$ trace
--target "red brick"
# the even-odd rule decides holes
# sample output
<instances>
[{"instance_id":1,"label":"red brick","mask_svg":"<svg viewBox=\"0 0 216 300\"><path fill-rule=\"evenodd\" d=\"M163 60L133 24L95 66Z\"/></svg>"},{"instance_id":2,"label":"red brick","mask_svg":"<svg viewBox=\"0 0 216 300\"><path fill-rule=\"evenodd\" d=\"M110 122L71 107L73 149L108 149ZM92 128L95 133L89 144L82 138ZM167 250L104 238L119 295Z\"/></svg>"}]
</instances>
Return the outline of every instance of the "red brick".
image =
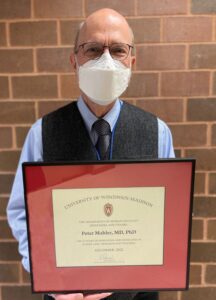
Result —
<instances>
[{"instance_id":1,"label":"red brick","mask_svg":"<svg viewBox=\"0 0 216 300\"><path fill-rule=\"evenodd\" d=\"M49 113L50 112L55 110L69 103L69 101L52 101L46 102L48 101L43 101L39 103L39 117L41 117Z\"/></svg>"},{"instance_id":2,"label":"red brick","mask_svg":"<svg viewBox=\"0 0 216 300\"><path fill-rule=\"evenodd\" d=\"M19 265L17 264L0 264L0 282L3 283L12 283L19 282Z\"/></svg>"},{"instance_id":3,"label":"red brick","mask_svg":"<svg viewBox=\"0 0 216 300\"><path fill-rule=\"evenodd\" d=\"M187 0L176 1L170 0L148 0L142 1L144 0L138 0L138 11L140 15L157 15L182 14L186 14L187 10Z\"/></svg>"},{"instance_id":4,"label":"red brick","mask_svg":"<svg viewBox=\"0 0 216 300\"><path fill-rule=\"evenodd\" d=\"M169 292L162 292L164 291L160 292L159 299L160 300L178 300L178 297L177 292L167 291Z\"/></svg>"},{"instance_id":5,"label":"red brick","mask_svg":"<svg viewBox=\"0 0 216 300\"><path fill-rule=\"evenodd\" d=\"M213 81L213 94L216 95L216 72L214 72Z\"/></svg>"},{"instance_id":6,"label":"red brick","mask_svg":"<svg viewBox=\"0 0 216 300\"><path fill-rule=\"evenodd\" d=\"M0 148L8 148L12 146L12 129L7 127L3 127L1 128L0 129Z\"/></svg>"},{"instance_id":7,"label":"red brick","mask_svg":"<svg viewBox=\"0 0 216 300\"><path fill-rule=\"evenodd\" d=\"M56 22L52 21L42 21L38 22L21 22L11 23L10 26L10 37L11 45L15 46L28 46L49 45L54 45L58 42L57 41Z\"/></svg>"},{"instance_id":8,"label":"red brick","mask_svg":"<svg viewBox=\"0 0 216 300\"><path fill-rule=\"evenodd\" d=\"M193 210L195 218L196 217L202 217L207 218L212 217L216 217L216 197L204 197L198 196L200 197L196 197L194 201L194 205Z\"/></svg>"},{"instance_id":9,"label":"red brick","mask_svg":"<svg viewBox=\"0 0 216 300\"><path fill-rule=\"evenodd\" d=\"M216 229L215 231L216 227L216 220L209 220L208 223L208 230L207 235L208 239L212 240L216 240Z\"/></svg>"},{"instance_id":10,"label":"red brick","mask_svg":"<svg viewBox=\"0 0 216 300\"><path fill-rule=\"evenodd\" d=\"M13 175L9 174L0 174L0 193L5 194L9 194L11 190L12 185L14 177ZM3 203L4 202L2 209L1 207L1 214L5 214L4 208L5 210L5 205L4 205L6 201L6 199L3 199Z\"/></svg>"},{"instance_id":11,"label":"red brick","mask_svg":"<svg viewBox=\"0 0 216 300\"><path fill-rule=\"evenodd\" d=\"M177 158L181 158L182 156L183 158L182 153L181 149L174 149L176 159Z\"/></svg>"},{"instance_id":12,"label":"red brick","mask_svg":"<svg viewBox=\"0 0 216 300\"><path fill-rule=\"evenodd\" d=\"M189 99L187 105L187 120L190 121L215 121L216 119L216 98L201 98L197 99Z\"/></svg>"},{"instance_id":13,"label":"red brick","mask_svg":"<svg viewBox=\"0 0 216 300\"><path fill-rule=\"evenodd\" d=\"M31 282L30 273L28 273L23 267L22 269L22 281L25 283L30 283Z\"/></svg>"},{"instance_id":14,"label":"red brick","mask_svg":"<svg viewBox=\"0 0 216 300\"><path fill-rule=\"evenodd\" d=\"M214 40L216 40L216 31L214 29L215 35L214 36ZM214 28L216 29L216 22Z\"/></svg>"},{"instance_id":15,"label":"red brick","mask_svg":"<svg viewBox=\"0 0 216 300\"><path fill-rule=\"evenodd\" d=\"M215 165L216 159L216 149L189 149L191 150L186 150L186 156L196 158L196 169L199 170L204 170L209 171L216 170L216 163Z\"/></svg>"},{"instance_id":16,"label":"red brick","mask_svg":"<svg viewBox=\"0 0 216 300\"><path fill-rule=\"evenodd\" d=\"M191 261L194 262L209 262L216 261L216 243L210 242L212 243L204 242L206 243L195 242L197 243L192 243L191 254Z\"/></svg>"},{"instance_id":17,"label":"red brick","mask_svg":"<svg viewBox=\"0 0 216 300\"><path fill-rule=\"evenodd\" d=\"M130 84L127 90L124 94L123 97L144 97L157 96L158 94L158 74L148 73L144 74L134 73L132 76Z\"/></svg>"},{"instance_id":18,"label":"red brick","mask_svg":"<svg viewBox=\"0 0 216 300\"><path fill-rule=\"evenodd\" d=\"M212 14L216 13L216 4L215 0L192 0L191 3L191 12L194 14Z\"/></svg>"},{"instance_id":19,"label":"red brick","mask_svg":"<svg viewBox=\"0 0 216 300\"><path fill-rule=\"evenodd\" d=\"M198 287L194 288L190 288L190 290L183 292L182 291L182 296L181 300L205 300L203 299L210 300L215 300L216 290L216 288L212 287Z\"/></svg>"},{"instance_id":20,"label":"red brick","mask_svg":"<svg viewBox=\"0 0 216 300\"><path fill-rule=\"evenodd\" d=\"M41 294L32 294L31 287L29 286L3 286L2 289L2 300L10 300L14 299L19 300L41 300L43 299Z\"/></svg>"},{"instance_id":21,"label":"red brick","mask_svg":"<svg viewBox=\"0 0 216 300\"><path fill-rule=\"evenodd\" d=\"M137 106L156 115L163 120L167 122L181 122L183 119L183 103L182 99L161 99L161 98L157 100L155 99L147 100L149 99L139 100L136 102Z\"/></svg>"},{"instance_id":22,"label":"red brick","mask_svg":"<svg viewBox=\"0 0 216 300\"><path fill-rule=\"evenodd\" d=\"M206 270L206 272L205 281L210 284L215 284L216 282L216 265L207 265Z\"/></svg>"},{"instance_id":23,"label":"red brick","mask_svg":"<svg viewBox=\"0 0 216 300\"><path fill-rule=\"evenodd\" d=\"M16 143L17 147L21 148L22 147L25 140L27 134L30 128L31 127L17 127L16 130Z\"/></svg>"},{"instance_id":24,"label":"red brick","mask_svg":"<svg viewBox=\"0 0 216 300\"><path fill-rule=\"evenodd\" d=\"M13 239L12 232L11 234L11 229L10 229L7 221L5 220L0 220L0 235L1 239ZM0 264L0 269L1 269L1 265ZM2 276L0 275L0 278ZM1 272L0 270L0 272L1 275ZM1 279L0 281L1 283Z\"/></svg>"},{"instance_id":25,"label":"red brick","mask_svg":"<svg viewBox=\"0 0 216 300\"><path fill-rule=\"evenodd\" d=\"M216 124L215 124L213 125L212 126L212 137L211 135L212 145L214 145L215 147L216 143Z\"/></svg>"},{"instance_id":26,"label":"red brick","mask_svg":"<svg viewBox=\"0 0 216 300\"><path fill-rule=\"evenodd\" d=\"M213 173L209 174L209 192L212 194L216 194L216 173Z\"/></svg>"},{"instance_id":27,"label":"red brick","mask_svg":"<svg viewBox=\"0 0 216 300\"><path fill-rule=\"evenodd\" d=\"M4 98L4 99L9 97L9 90L8 77L2 76L0 76L0 98Z\"/></svg>"},{"instance_id":28,"label":"red brick","mask_svg":"<svg viewBox=\"0 0 216 300\"><path fill-rule=\"evenodd\" d=\"M78 0L60 0L62 1L56 0L36 0L38 1L34 1L34 7L35 17L40 18L64 18L77 17L82 16L82 1Z\"/></svg>"},{"instance_id":29,"label":"red brick","mask_svg":"<svg viewBox=\"0 0 216 300\"><path fill-rule=\"evenodd\" d=\"M33 70L33 57L32 50L28 49L13 49L5 50L1 49L0 52L0 67L1 73L15 73L32 72Z\"/></svg>"},{"instance_id":30,"label":"red brick","mask_svg":"<svg viewBox=\"0 0 216 300\"><path fill-rule=\"evenodd\" d=\"M197 265L191 265L190 268L190 284L201 284L201 273L202 269L201 266Z\"/></svg>"},{"instance_id":31,"label":"red brick","mask_svg":"<svg viewBox=\"0 0 216 300\"><path fill-rule=\"evenodd\" d=\"M195 180L195 185L194 190L195 188L195 194L203 194L205 191L205 173L197 173L196 171Z\"/></svg>"},{"instance_id":32,"label":"red brick","mask_svg":"<svg viewBox=\"0 0 216 300\"><path fill-rule=\"evenodd\" d=\"M128 0L117 0L119 1L113 0L99 0L101 1L95 0L86 0L86 14L88 15L97 10L105 7L113 9L117 11L121 14L125 16L134 15L135 12L134 1Z\"/></svg>"},{"instance_id":33,"label":"red brick","mask_svg":"<svg viewBox=\"0 0 216 300\"><path fill-rule=\"evenodd\" d=\"M201 146L206 145L207 139L207 126L205 125L194 125L182 124L180 125L172 125L170 126L173 136L174 146L177 147L184 147ZM198 131L200 133L197 135Z\"/></svg>"},{"instance_id":34,"label":"red brick","mask_svg":"<svg viewBox=\"0 0 216 300\"><path fill-rule=\"evenodd\" d=\"M201 45L192 45L190 46L189 57L189 67L192 69L215 69L216 67L216 45L203 45L199 44Z\"/></svg>"},{"instance_id":35,"label":"red brick","mask_svg":"<svg viewBox=\"0 0 216 300\"><path fill-rule=\"evenodd\" d=\"M30 11L31 1L29 0L21 0L17 1L11 0L1 0L0 19L4 19L21 18L29 18L30 16Z\"/></svg>"},{"instance_id":36,"label":"red brick","mask_svg":"<svg viewBox=\"0 0 216 300\"><path fill-rule=\"evenodd\" d=\"M80 23L83 22L83 19L78 19L80 20L62 20L60 23L61 40L61 44L70 45L74 45L75 38L79 27Z\"/></svg>"},{"instance_id":37,"label":"red brick","mask_svg":"<svg viewBox=\"0 0 216 300\"><path fill-rule=\"evenodd\" d=\"M73 49L69 48L46 48L44 49L39 49L37 52L37 64L39 72L72 72L72 67L70 61L70 55Z\"/></svg>"},{"instance_id":38,"label":"red brick","mask_svg":"<svg viewBox=\"0 0 216 300\"><path fill-rule=\"evenodd\" d=\"M18 252L18 246L17 242L11 241L9 242L0 242L0 260L3 261L20 261L20 257L21 258Z\"/></svg>"},{"instance_id":39,"label":"red brick","mask_svg":"<svg viewBox=\"0 0 216 300\"><path fill-rule=\"evenodd\" d=\"M161 87L162 96L198 96L207 95L209 94L210 74L209 72L206 72L202 71L204 72L172 72L162 73L162 89Z\"/></svg>"},{"instance_id":40,"label":"red brick","mask_svg":"<svg viewBox=\"0 0 216 300\"><path fill-rule=\"evenodd\" d=\"M6 209L8 202L8 198L6 197L0 197L0 216L6 216ZM1 184L1 179L2 175L0 175L0 193L2 193Z\"/></svg>"},{"instance_id":41,"label":"red brick","mask_svg":"<svg viewBox=\"0 0 216 300\"><path fill-rule=\"evenodd\" d=\"M1 102L0 119L2 124L15 124L19 123L20 124L31 123L35 120L35 116L34 103L30 102L14 102L10 101L12 102Z\"/></svg>"},{"instance_id":42,"label":"red brick","mask_svg":"<svg viewBox=\"0 0 216 300\"><path fill-rule=\"evenodd\" d=\"M12 80L13 94L14 98L23 99L39 99L56 98L58 97L57 84L57 77L54 75L37 75L35 76L31 76L13 77Z\"/></svg>"},{"instance_id":43,"label":"red brick","mask_svg":"<svg viewBox=\"0 0 216 300\"><path fill-rule=\"evenodd\" d=\"M147 19L143 18L138 18L140 19L128 19L128 22L132 29L134 34L135 39L135 43L146 43L151 42L149 43L155 42L159 42L160 40L160 20L157 18L151 18Z\"/></svg>"},{"instance_id":44,"label":"red brick","mask_svg":"<svg viewBox=\"0 0 216 300\"><path fill-rule=\"evenodd\" d=\"M18 161L20 156L20 152L16 151L3 151L1 152L0 153L0 171L15 171L17 167Z\"/></svg>"},{"instance_id":45,"label":"red brick","mask_svg":"<svg viewBox=\"0 0 216 300\"><path fill-rule=\"evenodd\" d=\"M161 45L163 46L141 46L136 48L137 61L136 66L137 66L137 70L161 70L184 69L185 65L185 46L165 46Z\"/></svg>"},{"instance_id":46,"label":"red brick","mask_svg":"<svg viewBox=\"0 0 216 300\"><path fill-rule=\"evenodd\" d=\"M6 28L4 23L0 23L0 46L5 46L6 44Z\"/></svg>"},{"instance_id":47,"label":"red brick","mask_svg":"<svg viewBox=\"0 0 216 300\"><path fill-rule=\"evenodd\" d=\"M163 25L163 40L166 42L207 42L212 40L212 18L206 17L173 17L171 18L164 18Z\"/></svg>"},{"instance_id":48,"label":"red brick","mask_svg":"<svg viewBox=\"0 0 216 300\"><path fill-rule=\"evenodd\" d=\"M203 239L203 221L201 220L193 220L192 227L192 239L195 240Z\"/></svg>"},{"instance_id":49,"label":"red brick","mask_svg":"<svg viewBox=\"0 0 216 300\"><path fill-rule=\"evenodd\" d=\"M74 75L62 75L60 80L61 84L61 96L66 99L76 99L79 97L80 93L80 92L76 76Z\"/></svg>"}]
</instances>

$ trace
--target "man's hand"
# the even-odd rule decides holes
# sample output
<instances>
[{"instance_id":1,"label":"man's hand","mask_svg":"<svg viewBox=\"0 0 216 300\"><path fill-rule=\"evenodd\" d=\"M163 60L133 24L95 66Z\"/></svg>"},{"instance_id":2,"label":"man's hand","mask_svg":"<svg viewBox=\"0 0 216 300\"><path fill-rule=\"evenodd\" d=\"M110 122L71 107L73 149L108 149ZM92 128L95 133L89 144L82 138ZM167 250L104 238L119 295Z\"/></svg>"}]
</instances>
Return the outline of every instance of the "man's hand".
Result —
<instances>
[{"instance_id":1,"label":"man's hand","mask_svg":"<svg viewBox=\"0 0 216 300\"><path fill-rule=\"evenodd\" d=\"M111 295L113 293L104 293L92 294L84 296L82 293L76 293L72 294L58 294L52 295L55 300L99 300L107 297Z\"/></svg>"}]
</instances>

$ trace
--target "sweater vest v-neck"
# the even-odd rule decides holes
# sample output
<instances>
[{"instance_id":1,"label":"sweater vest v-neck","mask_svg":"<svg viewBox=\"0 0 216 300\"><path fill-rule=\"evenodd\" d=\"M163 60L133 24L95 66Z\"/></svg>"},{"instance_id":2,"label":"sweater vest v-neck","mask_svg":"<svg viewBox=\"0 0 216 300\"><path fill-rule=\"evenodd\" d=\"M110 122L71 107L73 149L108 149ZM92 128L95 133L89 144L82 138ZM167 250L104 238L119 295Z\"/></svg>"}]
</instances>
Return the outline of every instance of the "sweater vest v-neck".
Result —
<instances>
[{"instance_id":1,"label":"sweater vest v-neck","mask_svg":"<svg viewBox=\"0 0 216 300\"><path fill-rule=\"evenodd\" d=\"M44 116L42 120L42 133L43 159L45 162L66 161L97 161L97 155L95 147L92 143L79 110L78 111L77 102L73 102L59 109ZM122 106L120 114L116 124L114 132L112 155L112 159L118 160L137 159L154 159L158 158L158 122L155 116L136 107L125 102L124 102Z\"/></svg>"}]
</instances>

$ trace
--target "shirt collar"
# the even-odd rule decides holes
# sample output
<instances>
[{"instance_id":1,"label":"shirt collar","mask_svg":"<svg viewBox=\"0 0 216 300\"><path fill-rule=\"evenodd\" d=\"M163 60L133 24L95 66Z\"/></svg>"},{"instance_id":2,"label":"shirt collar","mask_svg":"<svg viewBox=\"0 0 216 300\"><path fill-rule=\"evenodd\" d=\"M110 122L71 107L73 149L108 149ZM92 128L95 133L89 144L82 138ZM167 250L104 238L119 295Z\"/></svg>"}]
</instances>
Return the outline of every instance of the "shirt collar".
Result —
<instances>
[{"instance_id":1,"label":"shirt collar","mask_svg":"<svg viewBox=\"0 0 216 300\"><path fill-rule=\"evenodd\" d=\"M77 103L78 107L79 110L85 123L87 130L90 132L92 128L93 123L98 119L90 110L84 101L81 96L80 96ZM113 107L112 108L103 118L104 119L110 124L111 132L112 132L119 115L123 102L121 100L117 99L115 102Z\"/></svg>"}]
</instances>

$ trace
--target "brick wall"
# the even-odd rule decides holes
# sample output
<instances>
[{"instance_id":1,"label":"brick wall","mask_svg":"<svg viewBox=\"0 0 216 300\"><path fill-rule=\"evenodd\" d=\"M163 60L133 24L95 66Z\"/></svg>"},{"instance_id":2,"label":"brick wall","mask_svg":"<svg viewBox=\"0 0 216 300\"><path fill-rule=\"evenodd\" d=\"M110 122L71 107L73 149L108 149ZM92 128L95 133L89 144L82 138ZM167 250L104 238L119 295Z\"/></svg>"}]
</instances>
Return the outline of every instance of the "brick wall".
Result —
<instances>
[{"instance_id":1,"label":"brick wall","mask_svg":"<svg viewBox=\"0 0 216 300\"><path fill-rule=\"evenodd\" d=\"M18 159L27 130L37 118L77 97L79 93L74 75L71 71L69 56L77 25L90 13L99 8L110 7L125 15L135 32L137 48L137 60L130 88L124 97L138 106L155 113L169 124L172 129L177 156L183 157L188 156L197 158L193 227L193 239L191 259L190 292L162 292L160 300L216 300L216 294L216 43L216 0L210 0L89 0L0 0L0 146L0 300L12 300L41 299L41 296L31 296L28 275L21 266L16 244L7 225L5 211Z\"/></svg>"}]
</instances>

